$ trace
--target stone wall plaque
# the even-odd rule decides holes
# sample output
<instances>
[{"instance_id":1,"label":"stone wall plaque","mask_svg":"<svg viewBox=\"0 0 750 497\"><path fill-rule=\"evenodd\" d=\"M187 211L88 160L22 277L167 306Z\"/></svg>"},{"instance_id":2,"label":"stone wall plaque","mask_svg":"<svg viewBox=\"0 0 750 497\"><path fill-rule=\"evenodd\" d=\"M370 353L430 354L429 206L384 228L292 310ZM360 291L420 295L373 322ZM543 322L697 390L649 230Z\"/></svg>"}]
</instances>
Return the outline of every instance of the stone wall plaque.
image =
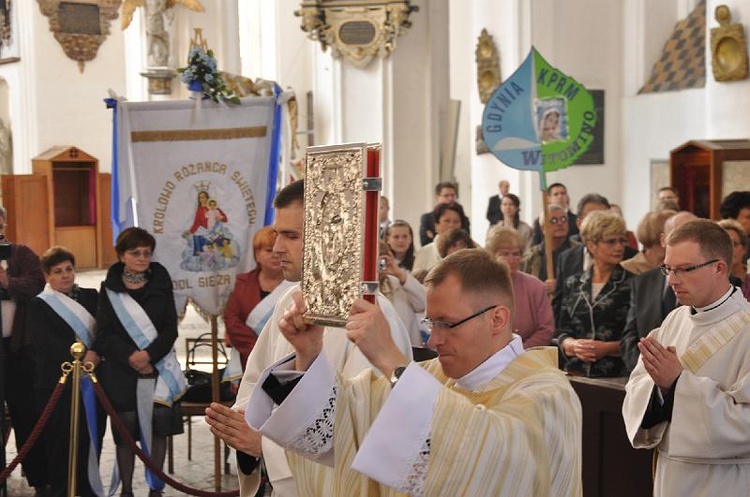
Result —
<instances>
[{"instance_id":1,"label":"stone wall plaque","mask_svg":"<svg viewBox=\"0 0 750 497\"><path fill-rule=\"evenodd\" d=\"M321 43L323 50L331 46L333 57L340 57L358 67L366 67L376 55L386 57L395 50L398 36L411 26L409 19L411 13L419 9L412 5L410 0L303 0L295 14L302 18L301 29L307 32L310 39Z\"/></svg>"},{"instance_id":2,"label":"stone wall plaque","mask_svg":"<svg viewBox=\"0 0 750 497\"><path fill-rule=\"evenodd\" d=\"M83 72L85 62L92 60L96 57L98 49L110 33L110 22L118 18L118 13L122 0L83 0L79 1L37 0L42 14L48 17L50 29L68 57L78 62L79 71Z\"/></svg>"},{"instance_id":3,"label":"stone wall plaque","mask_svg":"<svg viewBox=\"0 0 750 497\"><path fill-rule=\"evenodd\" d=\"M98 5L67 2L61 2L59 5L58 18L61 33L76 34L97 35L101 35L100 17L100 10Z\"/></svg>"}]
</instances>

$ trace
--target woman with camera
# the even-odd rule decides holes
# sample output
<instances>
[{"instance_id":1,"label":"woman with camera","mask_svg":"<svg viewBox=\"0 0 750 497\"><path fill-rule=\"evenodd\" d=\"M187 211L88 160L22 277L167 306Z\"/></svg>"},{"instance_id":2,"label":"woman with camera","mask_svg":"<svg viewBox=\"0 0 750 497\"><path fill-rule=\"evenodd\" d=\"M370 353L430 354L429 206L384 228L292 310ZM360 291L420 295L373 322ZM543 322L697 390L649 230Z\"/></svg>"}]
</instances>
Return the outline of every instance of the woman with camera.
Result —
<instances>
[{"instance_id":1,"label":"woman with camera","mask_svg":"<svg viewBox=\"0 0 750 497\"><path fill-rule=\"evenodd\" d=\"M380 290L391 302L409 333L412 346L417 347L423 347L423 339L420 331L419 320L417 314L424 312L426 303L426 294L425 287L411 275L409 271L399 266L388 246L383 240L379 242L379 272Z\"/></svg>"}]
</instances>

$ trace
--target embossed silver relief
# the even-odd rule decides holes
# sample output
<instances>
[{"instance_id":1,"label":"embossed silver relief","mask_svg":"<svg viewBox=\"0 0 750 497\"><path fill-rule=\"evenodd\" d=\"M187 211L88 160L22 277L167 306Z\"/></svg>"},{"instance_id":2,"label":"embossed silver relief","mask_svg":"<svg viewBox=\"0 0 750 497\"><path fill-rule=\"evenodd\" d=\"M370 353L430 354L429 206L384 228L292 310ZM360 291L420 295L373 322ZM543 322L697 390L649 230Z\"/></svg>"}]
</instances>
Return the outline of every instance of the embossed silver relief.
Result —
<instances>
[{"instance_id":1,"label":"embossed silver relief","mask_svg":"<svg viewBox=\"0 0 750 497\"><path fill-rule=\"evenodd\" d=\"M302 289L308 310L305 315L306 320L321 325L344 326L353 301L361 296L361 284L363 269L364 223L365 196L362 189L366 158L366 143L356 143L336 146L309 147L307 151L305 178L305 210Z\"/></svg>"}]
</instances>

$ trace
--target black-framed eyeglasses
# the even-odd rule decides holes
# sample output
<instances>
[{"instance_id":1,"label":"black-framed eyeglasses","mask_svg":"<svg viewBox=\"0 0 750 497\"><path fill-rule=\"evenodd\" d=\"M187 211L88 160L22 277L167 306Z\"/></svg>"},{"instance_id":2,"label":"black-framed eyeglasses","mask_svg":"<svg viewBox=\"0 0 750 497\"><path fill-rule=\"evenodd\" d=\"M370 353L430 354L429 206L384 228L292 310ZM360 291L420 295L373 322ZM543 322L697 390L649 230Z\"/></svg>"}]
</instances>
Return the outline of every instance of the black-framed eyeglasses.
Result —
<instances>
[{"instance_id":1,"label":"black-framed eyeglasses","mask_svg":"<svg viewBox=\"0 0 750 497\"><path fill-rule=\"evenodd\" d=\"M715 263L719 261L719 259L714 259L702 263L690 266L678 268L672 268L665 264L659 266L661 273L665 276L669 276L670 273L677 277L680 277L686 274Z\"/></svg>"},{"instance_id":2,"label":"black-framed eyeglasses","mask_svg":"<svg viewBox=\"0 0 750 497\"><path fill-rule=\"evenodd\" d=\"M482 309L467 317L455 323L449 323L444 321L427 318L422 319L421 322L427 329L431 330L436 328L442 330L453 329L493 309L499 305L493 305Z\"/></svg>"},{"instance_id":3,"label":"black-framed eyeglasses","mask_svg":"<svg viewBox=\"0 0 750 497\"><path fill-rule=\"evenodd\" d=\"M567 216L561 216L559 217L550 217L549 222L552 224L565 223L569 220Z\"/></svg>"}]
</instances>

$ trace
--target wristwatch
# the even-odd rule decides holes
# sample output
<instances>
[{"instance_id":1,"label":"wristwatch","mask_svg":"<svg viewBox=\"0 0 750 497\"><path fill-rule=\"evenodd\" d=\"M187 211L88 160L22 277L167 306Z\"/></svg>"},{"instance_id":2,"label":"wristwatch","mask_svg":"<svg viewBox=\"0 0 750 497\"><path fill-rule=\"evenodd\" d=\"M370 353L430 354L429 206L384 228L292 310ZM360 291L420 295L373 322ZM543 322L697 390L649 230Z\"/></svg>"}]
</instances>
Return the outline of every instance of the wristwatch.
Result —
<instances>
[{"instance_id":1,"label":"wristwatch","mask_svg":"<svg viewBox=\"0 0 750 497\"><path fill-rule=\"evenodd\" d=\"M394 369L391 376L389 380L391 385L391 388L395 387L396 384L408 366L408 362L407 364L399 366L395 368Z\"/></svg>"}]
</instances>

